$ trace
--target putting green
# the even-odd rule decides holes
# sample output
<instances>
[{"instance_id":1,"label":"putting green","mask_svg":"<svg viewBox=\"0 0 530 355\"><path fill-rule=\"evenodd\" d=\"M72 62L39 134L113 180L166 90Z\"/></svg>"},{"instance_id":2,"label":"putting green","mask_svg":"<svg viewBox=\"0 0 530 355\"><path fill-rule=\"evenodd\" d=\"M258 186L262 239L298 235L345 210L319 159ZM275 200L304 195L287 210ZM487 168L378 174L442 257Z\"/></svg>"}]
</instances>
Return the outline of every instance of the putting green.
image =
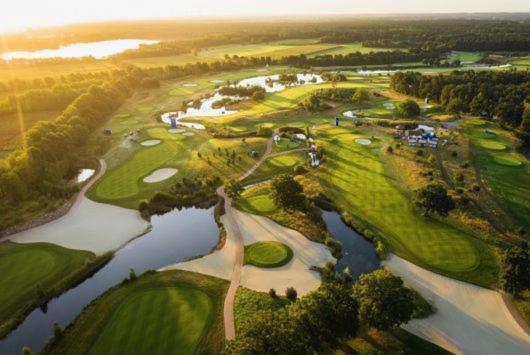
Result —
<instances>
[{"instance_id":1,"label":"putting green","mask_svg":"<svg viewBox=\"0 0 530 355\"><path fill-rule=\"evenodd\" d=\"M394 184L376 150L350 143L360 137L348 129L330 126L316 130L318 140L323 146L326 152L326 161L317 172L317 176L325 190L326 195L332 199L342 210L350 214L360 229L366 229L381 235L391 251L416 263L440 273L490 286L494 281L494 276L482 271L481 254L488 254L484 245L457 228L436 219L423 217L420 211L416 210L409 196L401 192Z\"/></svg>"},{"instance_id":2,"label":"putting green","mask_svg":"<svg viewBox=\"0 0 530 355\"><path fill-rule=\"evenodd\" d=\"M495 141L489 141L481 140L480 142L479 140L479 145L484 148L489 150L500 151L506 150L507 146L502 143Z\"/></svg>"},{"instance_id":3,"label":"putting green","mask_svg":"<svg viewBox=\"0 0 530 355\"><path fill-rule=\"evenodd\" d=\"M263 268L273 268L282 266L288 263L292 259L293 253L289 247L279 242L273 241L264 241L262 242L258 242L245 246L244 257L244 263Z\"/></svg>"},{"instance_id":4,"label":"putting green","mask_svg":"<svg viewBox=\"0 0 530 355\"><path fill-rule=\"evenodd\" d=\"M45 291L51 291L68 277L80 270L87 260L93 260L95 256L89 252L68 249L51 244L43 243L20 244L11 242L2 242L0 246L0 292L0 335L14 324L8 324L13 321L17 314L23 313L26 308L31 306L36 300L37 287Z\"/></svg>"},{"instance_id":5,"label":"putting green","mask_svg":"<svg viewBox=\"0 0 530 355\"><path fill-rule=\"evenodd\" d=\"M237 203L239 208L247 212L260 215L267 215L276 212L276 207L270 196L269 190L264 189L252 188L247 190L242 194L241 199Z\"/></svg>"},{"instance_id":6,"label":"putting green","mask_svg":"<svg viewBox=\"0 0 530 355\"><path fill-rule=\"evenodd\" d=\"M224 331L222 315L224 297L229 283L224 280L195 273L174 270L170 271L146 273L132 282L122 284L109 290L85 308L69 327L65 329L63 336L60 341L48 345L45 354L137 354L141 355L162 354L220 354L224 346Z\"/></svg>"},{"instance_id":7,"label":"putting green","mask_svg":"<svg viewBox=\"0 0 530 355\"><path fill-rule=\"evenodd\" d=\"M204 332L212 311L211 301L207 294L196 289L181 287L161 287L134 292L129 295L113 313L94 345L90 350L89 354L194 354L201 336Z\"/></svg>"},{"instance_id":8,"label":"putting green","mask_svg":"<svg viewBox=\"0 0 530 355\"><path fill-rule=\"evenodd\" d=\"M505 154L495 154L493 158L496 163L507 166L512 167L519 167L523 165L523 162L520 160L518 156L514 154L507 153Z\"/></svg>"}]
</instances>

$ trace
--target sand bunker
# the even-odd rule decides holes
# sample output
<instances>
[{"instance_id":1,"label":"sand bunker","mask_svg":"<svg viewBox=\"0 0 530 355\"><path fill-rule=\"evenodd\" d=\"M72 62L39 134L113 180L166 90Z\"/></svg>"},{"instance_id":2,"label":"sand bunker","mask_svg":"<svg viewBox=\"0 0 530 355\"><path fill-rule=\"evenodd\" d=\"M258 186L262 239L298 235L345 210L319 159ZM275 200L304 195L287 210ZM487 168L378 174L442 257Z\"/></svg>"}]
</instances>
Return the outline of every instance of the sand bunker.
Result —
<instances>
[{"instance_id":1,"label":"sand bunker","mask_svg":"<svg viewBox=\"0 0 530 355\"><path fill-rule=\"evenodd\" d=\"M192 132L184 132L186 133L182 133L182 135L187 136L193 136L196 134Z\"/></svg>"},{"instance_id":2,"label":"sand bunker","mask_svg":"<svg viewBox=\"0 0 530 355\"><path fill-rule=\"evenodd\" d=\"M194 87L198 86L197 84L193 83L186 83L181 86L188 87Z\"/></svg>"},{"instance_id":3,"label":"sand bunker","mask_svg":"<svg viewBox=\"0 0 530 355\"><path fill-rule=\"evenodd\" d=\"M319 287L321 283L319 272L309 270L311 266L322 266L328 261L336 262L328 249L322 244L316 243L309 240L300 233L277 224L268 218L234 210L234 217L237 221L242 235L244 244L248 245L261 241L277 241L290 247L293 251L293 259L285 265L277 268L265 269L247 265L243 266L241 280L241 285L257 291L266 292L271 288L275 288L282 295L287 287L294 287L299 295L303 295ZM169 266L163 269L182 269L206 274L225 279L230 279L234 264L234 258L236 243L234 235L229 223L225 223L226 215L221 218L227 230L227 238L223 249L198 259Z\"/></svg>"},{"instance_id":4,"label":"sand bunker","mask_svg":"<svg viewBox=\"0 0 530 355\"><path fill-rule=\"evenodd\" d=\"M355 113L357 112L355 111L345 111L344 113L343 111L343 116L351 118L355 118L356 117Z\"/></svg>"},{"instance_id":5,"label":"sand bunker","mask_svg":"<svg viewBox=\"0 0 530 355\"><path fill-rule=\"evenodd\" d=\"M173 129L169 129L168 132L168 133L175 134L180 134L186 131L184 129L180 129L174 128Z\"/></svg>"},{"instance_id":6,"label":"sand bunker","mask_svg":"<svg viewBox=\"0 0 530 355\"><path fill-rule=\"evenodd\" d=\"M146 140L141 142L140 144L143 146L151 146L158 145L161 141L156 139L152 139L150 140Z\"/></svg>"},{"instance_id":7,"label":"sand bunker","mask_svg":"<svg viewBox=\"0 0 530 355\"><path fill-rule=\"evenodd\" d=\"M85 182L87 180L91 177L92 177L95 171L94 169L82 169L76 178L76 182L79 183Z\"/></svg>"},{"instance_id":8,"label":"sand bunker","mask_svg":"<svg viewBox=\"0 0 530 355\"><path fill-rule=\"evenodd\" d=\"M370 139L358 138L356 140L355 138L355 142L358 144L363 145L370 145L372 143Z\"/></svg>"},{"instance_id":9,"label":"sand bunker","mask_svg":"<svg viewBox=\"0 0 530 355\"><path fill-rule=\"evenodd\" d=\"M391 110L395 109L395 105L391 103L384 103L383 105L387 110Z\"/></svg>"},{"instance_id":10,"label":"sand bunker","mask_svg":"<svg viewBox=\"0 0 530 355\"><path fill-rule=\"evenodd\" d=\"M178 170L174 168L164 168L153 171L150 175L148 175L142 180L146 183L154 183L163 181L169 178L174 175L178 172Z\"/></svg>"},{"instance_id":11,"label":"sand bunker","mask_svg":"<svg viewBox=\"0 0 530 355\"><path fill-rule=\"evenodd\" d=\"M216 80L212 80L209 82L216 84L220 84L225 82L224 80L218 79L214 79Z\"/></svg>"},{"instance_id":12,"label":"sand bunker","mask_svg":"<svg viewBox=\"0 0 530 355\"><path fill-rule=\"evenodd\" d=\"M500 293L463 282L455 280L430 272L392 254L388 261L384 263L387 268L404 279L405 283L415 289L425 298L433 303L437 311L434 315L423 319L414 319L402 327L404 329L445 348L457 354L526 354L530 353L530 338L514 319L504 302Z\"/></svg>"}]
</instances>

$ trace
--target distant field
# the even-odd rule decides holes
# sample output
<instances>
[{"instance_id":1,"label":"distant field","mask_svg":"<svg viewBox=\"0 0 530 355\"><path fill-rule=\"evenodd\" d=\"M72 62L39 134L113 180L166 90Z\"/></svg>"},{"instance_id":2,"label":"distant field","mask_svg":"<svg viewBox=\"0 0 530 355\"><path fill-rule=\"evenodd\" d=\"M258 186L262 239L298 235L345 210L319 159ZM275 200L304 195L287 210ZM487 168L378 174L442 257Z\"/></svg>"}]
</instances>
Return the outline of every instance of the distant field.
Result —
<instances>
[{"instance_id":1,"label":"distant field","mask_svg":"<svg viewBox=\"0 0 530 355\"><path fill-rule=\"evenodd\" d=\"M41 112L23 113L22 122L21 124L19 117L15 114L0 116L0 151L9 151L17 148L22 145L22 141L23 133L29 129L35 124L40 121L45 121L54 119L62 112L58 111L45 111Z\"/></svg>"},{"instance_id":2,"label":"distant field","mask_svg":"<svg viewBox=\"0 0 530 355\"><path fill-rule=\"evenodd\" d=\"M0 66L0 81L7 81L15 78L29 80L36 78L53 77L75 73L91 73L109 71L117 68L115 65L106 61L96 61L94 62L85 62L61 64L38 65L32 66L20 65L6 66L4 65Z\"/></svg>"},{"instance_id":3,"label":"distant field","mask_svg":"<svg viewBox=\"0 0 530 355\"><path fill-rule=\"evenodd\" d=\"M166 271L143 276L128 284L112 289L85 308L65 332L63 338L46 352L50 354L137 354L141 355L162 354L216 354L222 352L224 341L222 315L223 299L228 285L227 281L198 274L181 271Z\"/></svg>"},{"instance_id":4,"label":"distant field","mask_svg":"<svg viewBox=\"0 0 530 355\"><path fill-rule=\"evenodd\" d=\"M510 63L515 66L521 66L526 67L530 66L530 57L523 57L512 61Z\"/></svg>"},{"instance_id":5,"label":"distant field","mask_svg":"<svg viewBox=\"0 0 530 355\"><path fill-rule=\"evenodd\" d=\"M474 63L481 59L483 55L479 52L472 52L452 51L447 60L451 62L458 59L463 64L467 64Z\"/></svg>"},{"instance_id":6,"label":"distant field","mask_svg":"<svg viewBox=\"0 0 530 355\"><path fill-rule=\"evenodd\" d=\"M344 55L355 52L359 52L363 54L374 52L384 52L397 50L401 50L405 51L407 49L389 48L381 48L365 47L359 42L353 42L355 43L341 44L331 44L329 48L321 50L317 52L310 53L309 57L313 57L319 55L329 55L327 54L336 55L340 55L338 54Z\"/></svg>"}]
</instances>

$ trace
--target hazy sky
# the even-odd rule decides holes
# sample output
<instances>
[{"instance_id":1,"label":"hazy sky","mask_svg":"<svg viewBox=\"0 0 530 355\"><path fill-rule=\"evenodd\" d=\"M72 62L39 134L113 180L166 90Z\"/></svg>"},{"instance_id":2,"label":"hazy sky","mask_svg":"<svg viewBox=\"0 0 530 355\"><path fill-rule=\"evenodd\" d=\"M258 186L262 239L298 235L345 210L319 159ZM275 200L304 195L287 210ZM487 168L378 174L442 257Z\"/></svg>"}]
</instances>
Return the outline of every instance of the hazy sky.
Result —
<instances>
[{"instance_id":1,"label":"hazy sky","mask_svg":"<svg viewBox=\"0 0 530 355\"><path fill-rule=\"evenodd\" d=\"M319 14L341 14L443 12L530 12L530 0L370 0L15 0L3 2L0 14L0 30L20 29L30 27L99 20L194 16L230 16L253 15L296 15Z\"/></svg>"}]
</instances>

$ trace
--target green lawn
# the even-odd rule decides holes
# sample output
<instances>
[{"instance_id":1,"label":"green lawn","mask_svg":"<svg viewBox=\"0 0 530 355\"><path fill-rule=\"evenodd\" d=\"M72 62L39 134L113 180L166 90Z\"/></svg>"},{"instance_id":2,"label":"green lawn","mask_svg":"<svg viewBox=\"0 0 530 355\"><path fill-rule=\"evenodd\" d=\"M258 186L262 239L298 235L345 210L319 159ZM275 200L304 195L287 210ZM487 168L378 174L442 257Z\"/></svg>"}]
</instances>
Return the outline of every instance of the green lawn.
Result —
<instances>
[{"instance_id":1,"label":"green lawn","mask_svg":"<svg viewBox=\"0 0 530 355\"><path fill-rule=\"evenodd\" d=\"M10 242L1 242L0 247L0 297L0 334L3 334L21 320L26 313L36 306L38 289L52 294L67 287L65 281L69 280L82 269L87 261L92 261L96 258L94 254L86 251L67 249L56 245L44 243L21 244Z\"/></svg>"},{"instance_id":2,"label":"green lawn","mask_svg":"<svg viewBox=\"0 0 530 355\"><path fill-rule=\"evenodd\" d=\"M305 161L307 153L301 151L299 152L288 153L268 158L249 178L245 179L244 183L250 183L267 180L271 178L275 175L281 174L283 173L292 174L295 166L300 165L305 165Z\"/></svg>"},{"instance_id":3,"label":"green lawn","mask_svg":"<svg viewBox=\"0 0 530 355\"><path fill-rule=\"evenodd\" d=\"M518 144L517 139L508 132L500 129L482 120L474 119L467 119L462 124L466 133L472 140L477 149L474 156L474 162L480 170L481 177L492 191L492 195L501 205L507 213L515 222L514 228L523 227L526 231L530 231L530 165L525 157L515 151ZM485 127L493 134L492 138L484 138ZM503 151L491 150L491 147L504 147Z\"/></svg>"},{"instance_id":4,"label":"green lawn","mask_svg":"<svg viewBox=\"0 0 530 355\"><path fill-rule=\"evenodd\" d=\"M331 48L322 50L320 51L311 53L308 57L313 57L319 55L346 55L350 53L359 52L365 54L372 52L384 52L398 50L394 48L382 48L364 47L361 42L352 42L354 43L340 44L334 44ZM405 50L404 48L400 50Z\"/></svg>"},{"instance_id":5,"label":"green lawn","mask_svg":"<svg viewBox=\"0 0 530 355\"><path fill-rule=\"evenodd\" d=\"M497 269L489 249L483 243L462 231L444 222L422 216L420 211L415 209L410 196L398 189L394 179L388 173L379 155L379 148L382 144L375 141L371 146L362 146L354 143L354 139L363 136L348 129L339 127L323 126L316 131L317 140L323 145L326 153L326 160L316 174L325 190L326 195L336 203L341 210L352 216L361 231L368 230L381 236L391 251L422 266L442 274L490 287L495 283Z\"/></svg>"},{"instance_id":6,"label":"green lawn","mask_svg":"<svg viewBox=\"0 0 530 355\"><path fill-rule=\"evenodd\" d=\"M65 331L63 339L56 344L45 349L44 354L176 354L219 354L224 347L224 330L222 318L223 301L228 285L227 281L199 274L182 271L166 271L141 276L136 281L115 287L93 302L83 311Z\"/></svg>"},{"instance_id":7,"label":"green lawn","mask_svg":"<svg viewBox=\"0 0 530 355\"><path fill-rule=\"evenodd\" d=\"M453 51L448 57L448 61L451 62L455 60L459 60L463 64L471 64L476 62L482 58L482 54L478 52L469 52L457 51Z\"/></svg>"},{"instance_id":8,"label":"green lawn","mask_svg":"<svg viewBox=\"0 0 530 355\"><path fill-rule=\"evenodd\" d=\"M89 197L97 201L110 203L130 208L136 208L142 199L148 198L158 191L165 189L184 177L209 176L217 175L223 178L238 176L248 169L256 160L248 154L252 151L258 151L261 155L265 148L266 138L249 138L244 142L237 138L223 139L212 138L206 131L190 130L194 136L185 136L181 134L171 134L167 132L168 126L155 126L142 131L142 138L152 138L161 140L160 144L148 148L135 143L135 153L126 156L123 161L115 161L109 171L89 190ZM154 171L166 167L178 168L178 173L163 181L156 183L144 183L143 179ZM227 165L226 149L231 153L235 150L237 158L235 164ZM106 155L112 160L113 151Z\"/></svg>"},{"instance_id":9,"label":"green lawn","mask_svg":"<svg viewBox=\"0 0 530 355\"><path fill-rule=\"evenodd\" d=\"M293 253L289 247L281 243L274 241L264 241L262 242L258 242L245 246L244 255L244 263L263 268L273 268L285 265L292 259Z\"/></svg>"}]
</instances>

